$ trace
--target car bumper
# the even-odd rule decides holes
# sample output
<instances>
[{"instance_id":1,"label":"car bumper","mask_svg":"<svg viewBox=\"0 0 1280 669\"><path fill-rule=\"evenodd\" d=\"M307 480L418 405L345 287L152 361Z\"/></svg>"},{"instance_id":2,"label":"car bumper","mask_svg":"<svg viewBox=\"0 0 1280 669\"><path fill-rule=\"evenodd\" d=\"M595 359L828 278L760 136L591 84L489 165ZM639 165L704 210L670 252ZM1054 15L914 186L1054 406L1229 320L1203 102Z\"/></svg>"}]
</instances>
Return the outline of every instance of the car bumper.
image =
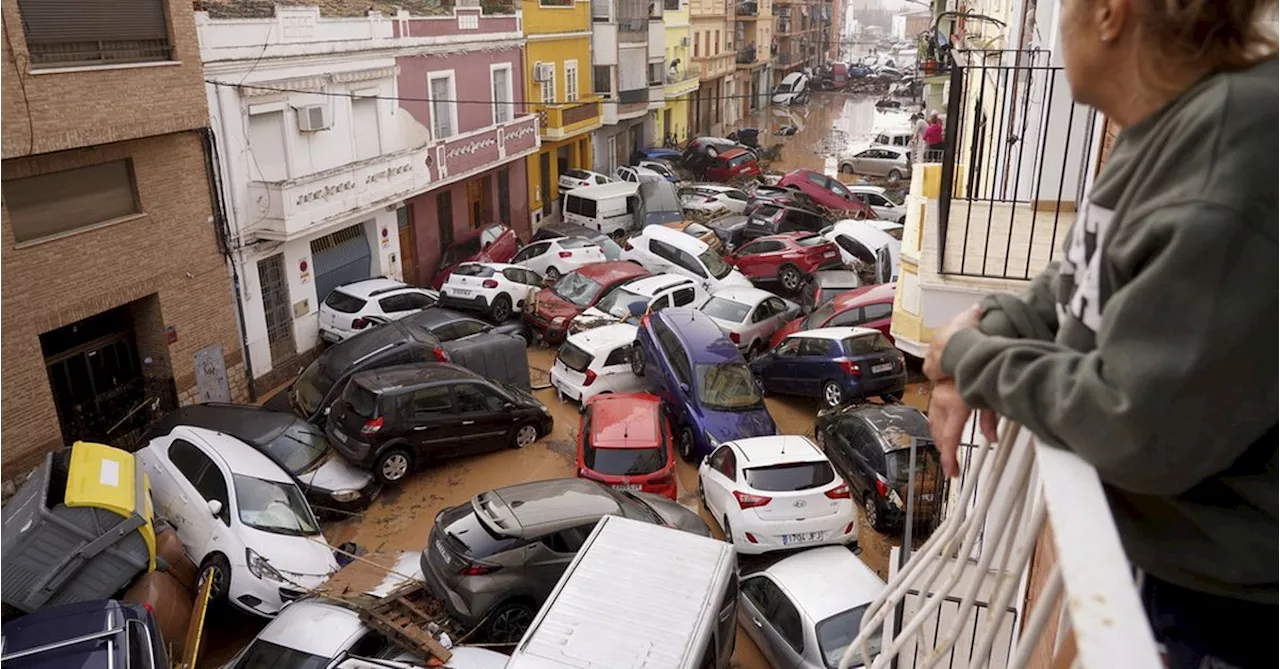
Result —
<instances>
[{"instance_id":1,"label":"car bumper","mask_svg":"<svg viewBox=\"0 0 1280 669\"><path fill-rule=\"evenodd\" d=\"M338 343L355 334L355 332L347 331L325 328L321 328L319 332L320 338L324 341L330 343Z\"/></svg>"},{"instance_id":2,"label":"car bumper","mask_svg":"<svg viewBox=\"0 0 1280 669\"><path fill-rule=\"evenodd\" d=\"M326 438L338 454L351 463L366 468L372 464L374 450L372 446L348 435L344 432L330 427L325 430Z\"/></svg>"},{"instance_id":3,"label":"car bumper","mask_svg":"<svg viewBox=\"0 0 1280 669\"><path fill-rule=\"evenodd\" d=\"M444 307L476 311L487 311L490 307L490 302L487 296L483 294L477 294L472 297L465 297L449 295L442 293L440 297L439 304Z\"/></svg>"},{"instance_id":4,"label":"car bumper","mask_svg":"<svg viewBox=\"0 0 1280 669\"><path fill-rule=\"evenodd\" d=\"M536 313L524 312L523 319L530 329L540 334L544 341L550 344L558 344L563 342L567 335L567 329L571 320L567 318L559 328L553 328L548 320Z\"/></svg>"},{"instance_id":5,"label":"car bumper","mask_svg":"<svg viewBox=\"0 0 1280 669\"><path fill-rule=\"evenodd\" d=\"M289 583L253 577L246 565L233 565L228 599L235 607L252 614L268 618L276 616L285 604L304 596L307 592L320 586L329 576L313 576L289 575Z\"/></svg>"},{"instance_id":6,"label":"car bumper","mask_svg":"<svg viewBox=\"0 0 1280 669\"><path fill-rule=\"evenodd\" d=\"M367 485L357 491L357 498L345 501L338 501L331 496L334 491L312 487L306 487L306 499L316 513L321 515L327 511L337 511L339 515L359 512L367 508L374 500L381 491L381 487L375 480L371 480Z\"/></svg>"},{"instance_id":7,"label":"car bumper","mask_svg":"<svg viewBox=\"0 0 1280 669\"><path fill-rule=\"evenodd\" d=\"M818 546L856 544L858 537L858 527L856 514L851 503L841 511L830 516L803 521L764 521L753 517L753 513L749 511L741 515L737 521L731 521L734 533L733 542L736 551L743 554L759 554L772 551L800 549ZM821 538L803 541L789 542L783 537L790 535L806 534L821 533ZM747 534L751 534L754 542L747 538Z\"/></svg>"},{"instance_id":8,"label":"car bumper","mask_svg":"<svg viewBox=\"0 0 1280 669\"><path fill-rule=\"evenodd\" d=\"M906 376L905 371L900 374L872 379L863 378L858 380L852 380L846 383L845 392L848 398L859 398L904 391L906 384Z\"/></svg>"},{"instance_id":9,"label":"car bumper","mask_svg":"<svg viewBox=\"0 0 1280 669\"><path fill-rule=\"evenodd\" d=\"M583 404L593 396L589 388L574 383L563 376L557 369L553 368L549 374L551 383L559 397L567 399Z\"/></svg>"},{"instance_id":10,"label":"car bumper","mask_svg":"<svg viewBox=\"0 0 1280 669\"><path fill-rule=\"evenodd\" d=\"M439 565L434 561L428 558L434 539L429 539L428 548L422 552L420 559L420 566L424 580L432 594L443 603L450 616L465 627L470 628L480 622L482 616L474 614L463 598L447 586L443 580Z\"/></svg>"}]
</instances>

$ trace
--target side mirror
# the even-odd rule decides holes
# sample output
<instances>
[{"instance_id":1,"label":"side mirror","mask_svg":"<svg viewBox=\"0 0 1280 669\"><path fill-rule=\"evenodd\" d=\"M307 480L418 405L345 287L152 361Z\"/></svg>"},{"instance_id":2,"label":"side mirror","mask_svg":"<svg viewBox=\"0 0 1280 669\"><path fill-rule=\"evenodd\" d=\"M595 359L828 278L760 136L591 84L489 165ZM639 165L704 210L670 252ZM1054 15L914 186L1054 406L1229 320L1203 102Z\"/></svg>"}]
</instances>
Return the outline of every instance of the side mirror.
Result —
<instances>
[{"instance_id":1,"label":"side mirror","mask_svg":"<svg viewBox=\"0 0 1280 669\"><path fill-rule=\"evenodd\" d=\"M210 512L213 517L219 516L223 508L222 503L218 500L208 500L207 505Z\"/></svg>"},{"instance_id":2,"label":"side mirror","mask_svg":"<svg viewBox=\"0 0 1280 669\"><path fill-rule=\"evenodd\" d=\"M680 388L683 392L688 393L690 390L689 384L685 383L681 383Z\"/></svg>"}]
</instances>

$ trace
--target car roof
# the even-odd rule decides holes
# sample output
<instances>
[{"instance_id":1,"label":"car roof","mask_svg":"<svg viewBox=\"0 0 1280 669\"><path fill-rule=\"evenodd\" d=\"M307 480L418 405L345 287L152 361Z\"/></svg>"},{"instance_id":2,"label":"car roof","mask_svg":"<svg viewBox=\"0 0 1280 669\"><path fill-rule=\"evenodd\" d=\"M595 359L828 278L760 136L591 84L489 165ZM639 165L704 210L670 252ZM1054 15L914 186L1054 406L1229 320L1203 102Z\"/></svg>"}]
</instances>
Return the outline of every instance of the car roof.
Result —
<instances>
[{"instance_id":1,"label":"car roof","mask_svg":"<svg viewBox=\"0 0 1280 669\"><path fill-rule=\"evenodd\" d=\"M559 221L545 224L535 230L534 237L536 238L545 231L549 233L554 233L555 236L550 237L543 235L542 239L553 239L557 237L568 236L582 236L590 239L604 237L603 233L579 224L568 222Z\"/></svg>"},{"instance_id":2,"label":"car roof","mask_svg":"<svg viewBox=\"0 0 1280 669\"><path fill-rule=\"evenodd\" d=\"M928 421L924 414L910 406L899 404L879 405L865 404L852 406L848 410L848 415L858 417L866 421L883 437L889 451L909 448L914 438L933 441Z\"/></svg>"},{"instance_id":3,"label":"car roof","mask_svg":"<svg viewBox=\"0 0 1280 669\"><path fill-rule=\"evenodd\" d=\"M585 352L593 354L605 349L614 350L619 344L634 342L638 326L628 323L616 323L594 328L578 333L569 335L567 341Z\"/></svg>"},{"instance_id":4,"label":"car roof","mask_svg":"<svg viewBox=\"0 0 1280 669\"><path fill-rule=\"evenodd\" d=\"M710 219L703 224L714 229L731 229L745 225L750 217L742 214L729 214Z\"/></svg>"},{"instance_id":5,"label":"car roof","mask_svg":"<svg viewBox=\"0 0 1280 669\"><path fill-rule=\"evenodd\" d=\"M706 243L681 231L665 227L665 226L650 225L643 228L641 235L667 243L694 255L699 255L709 248Z\"/></svg>"},{"instance_id":6,"label":"car roof","mask_svg":"<svg viewBox=\"0 0 1280 669\"><path fill-rule=\"evenodd\" d=\"M780 83L792 82L805 75L801 72L791 72L784 77Z\"/></svg>"},{"instance_id":7,"label":"car roof","mask_svg":"<svg viewBox=\"0 0 1280 669\"><path fill-rule=\"evenodd\" d=\"M565 196L570 196L595 200L618 196L632 195L637 191L639 184L634 182L622 181L581 187L567 192Z\"/></svg>"},{"instance_id":8,"label":"car roof","mask_svg":"<svg viewBox=\"0 0 1280 669\"><path fill-rule=\"evenodd\" d=\"M348 608L311 599L301 599L286 606L279 613L259 634L255 641L260 640L326 658L333 658L348 647L353 636L363 633L368 629L355 611Z\"/></svg>"},{"instance_id":9,"label":"car roof","mask_svg":"<svg viewBox=\"0 0 1280 669\"><path fill-rule=\"evenodd\" d=\"M885 283L859 287L838 294L832 299L836 310L844 310L858 306L888 301L893 302L896 287L896 283Z\"/></svg>"},{"instance_id":10,"label":"car roof","mask_svg":"<svg viewBox=\"0 0 1280 669\"><path fill-rule=\"evenodd\" d=\"M714 364L742 362L742 355L714 319L701 311L685 308L672 307L655 312L656 316L671 328L684 345L694 364Z\"/></svg>"},{"instance_id":11,"label":"car roof","mask_svg":"<svg viewBox=\"0 0 1280 669\"><path fill-rule=\"evenodd\" d=\"M629 278L647 275L648 271L634 262L618 260L595 263L582 266L574 271L582 275L608 285ZM685 237L689 237L678 232L674 233Z\"/></svg>"},{"instance_id":12,"label":"car roof","mask_svg":"<svg viewBox=\"0 0 1280 669\"><path fill-rule=\"evenodd\" d=\"M628 291L651 297L659 291L679 285L692 285L696 284L695 280L682 275L671 273L664 273L639 277L624 284Z\"/></svg>"},{"instance_id":13,"label":"car roof","mask_svg":"<svg viewBox=\"0 0 1280 669\"><path fill-rule=\"evenodd\" d=\"M372 391L382 393L398 390L407 387L419 387L457 381L484 380L483 377L468 369L451 363L435 362L418 362L377 368L360 372L352 376L352 382Z\"/></svg>"},{"instance_id":14,"label":"car roof","mask_svg":"<svg viewBox=\"0 0 1280 669\"><path fill-rule=\"evenodd\" d=\"M872 602L886 586L885 582L850 550L842 546L826 546L807 550L788 556L763 570L787 592L794 603L816 624L836 614Z\"/></svg>"},{"instance_id":15,"label":"car roof","mask_svg":"<svg viewBox=\"0 0 1280 669\"><path fill-rule=\"evenodd\" d=\"M367 299L374 295L400 289L414 288L405 283L385 278L377 277L354 282L335 287L334 290L352 296Z\"/></svg>"},{"instance_id":16,"label":"car roof","mask_svg":"<svg viewBox=\"0 0 1280 669\"><path fill-rule=\"evenodd\" d=\"M824 462L828 459L816 445L805 436L795 435L774 435L741 439L731 442L735 451L741 456L737 464L745 469L789 463L806 462Z\"/></svg>"},{"instance_id":17,"label":"car roof","mask_svg":"<svg viewBox=\"0 0 1280 669\"><path fill-rule=\"evenodd\" d=\"M792 333L786 338L798 338L803 337L841 341L851 337L879 334L878 330L864 327L852 326L840 326L812 329Z\"/></svg>"},{"instance_id":18,"label":"car roof","mask_svg":"<svg viewBox=\"0 0 1280 669\"><path fill-rule=\"evenodd\" d=\"M660 413L661 400L656 396L646 393L632 393L623 395L607 394L593 399L589 405L592 419L591 428L591 444L597 448L645 448L659 444L661 440Z\"/></svg>"},{"instance_id":19,"label":"car roof","mask_svg":"<svg viewBox=\"0 0 1280 669\"><path fill-rule=\"evenodd\" d=\"M288 428L297 424L307 425L306 421L289 412L279 411L251 405L223 403L203 403L180 407L164 416L149 432L146 440L169 433L178 425L193 426L224 433L250 444L262 447L272 441Z\"/></svg>"},{"instance_id":20,"label":"car roof","mask_svg":"<svg viewBox=\"0 0 1280 669\"><path fill-rule=\"evenodd\" d=\"M204 444L208 451L214 452L231 473L247 475L274 482L293 483L293 478L280 465L252 446L228 434L195 426L179 425L172 434L190 441L198 441Z\"/></svg>"},{"instance_id":21,"label":"car roof","mask_svg":"<svg viewBox=\"0 0 1280 669\"><path fill-rule=\"evenodd\" d=\"M718 289L710 296L714 298L720 298L742 304L753 306L769 298L778 296L771 292L758 288L747 286L730 286Z\"/></svg>"},{"instance_id":22,"label":"car roof","mask_svg":"<svg viewBox=\"0 0 1280 669\"><path fill-rule=\"evenodd\" d=\"M492 524L502 533L524 537L539 536L547 532L583 524L605 515L621 513L621 507L617 499L595 482L579 478L561 478L512 485L477 494L470 503L483 519Z\"/></svg>"}]
</instances>

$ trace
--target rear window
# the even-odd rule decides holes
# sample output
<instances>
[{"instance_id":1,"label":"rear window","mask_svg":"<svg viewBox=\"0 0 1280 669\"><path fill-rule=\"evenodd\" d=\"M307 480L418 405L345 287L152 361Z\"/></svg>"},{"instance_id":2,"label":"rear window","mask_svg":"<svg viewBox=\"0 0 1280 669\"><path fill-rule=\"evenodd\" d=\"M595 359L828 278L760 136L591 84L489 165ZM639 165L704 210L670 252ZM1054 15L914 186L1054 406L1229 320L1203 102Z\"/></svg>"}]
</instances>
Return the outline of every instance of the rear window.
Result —
<instances>
[{"instance_id":1,"label":"rear window","mask_svg":"<svg viewBox=\"0 0 1280 669\"><path fill-rule=\"evenodd\" d=\"M331 662L331 658L316 656L259 639L254 641L240 661L235 665L236 669L264 669L268 667L289 667L293 669L323 669Z\"/></svg>"},{"instance_id":2,"label":"rear window","mask_svg":"<svg viewBox=\"0 0 1280 669\"><path fill-rule=\"evenodd\" d=\"M783 464L765 467L748 468L744 470L745 481L755 490L780 492L805 490L827 485L834 481L835 475L831 466L826 461Z\"/></svg>"},{"instance_id":3,"label":"rear window","mask_svg":"<svg viewBox=\"0 0 1280 669\"><path fill-rule=\"evenodd\" d=\"M476 514L470 504L447 510L443 513L437 526L444 528L444 537L451 548L465 557L476 559L483 559L515 547L522 542L519 538L494 532Z\"/></svg>"},{"instance_id":4,"label":"rear window","mask_svg":"<svg viewBox=\"0 0 1280 669\"><path fill-rule=\"evenodd\" d=\"M585 180L592 178L590 174L581 170L574 169L566 172L562 175L572 178L572 179Z\"/></svg>"},{"instance_id":5,"label":"rear window","mask_svg":"<svg viewBox=\"0 0 1280 669\"><path fill-rule=\"evenodd\" d=\"M347 385L344 396L345 400L356 414L365 418L371 418L375 415L377 403L377 395L367 388L357 383L352 382Z\"/></svg>"},{"instance_id":6,"label":"rear window","mask_svg":"<svg viewBox=\"0 0 1280 669\"><path fill-rule=\"evenodd\" d=\"M879 333L872 335L862 335L848 338L844 340L843 344L847 355L853 356L869 354L883 351L894 350L894 347L884 335Z\"/></svg>"},{"instance_id":7,"label":"rear window","mask_svg":"<svg viewBox=\"0 0 1280 669\"><path fill-rule=\"evenodd\" d=\"M914 476L910 476L910 448L903 448L886 453L886 477L894 488L907 484L912 478L918 489L936 487L942 479L940 456L931 439L921 438L916 455L916 466Z\"/></svg>"},{"instance_id":8,"label":"rear window","mask_svg":"<svg viewBox=\"0 0 1280 669\"><path fill-rule=\"evenodd\" d=\"M560 348L557 358L567 367L577 372L585 372L591 363L593 359L591 355L577 346L570 342L566 342Z\"/></svg>"},{"instance_id":9,"label":"rear window","mask_svg":"<svg viewBox=\"0 0 1280 669\"><path fill-rule=\"evenodd\" d=\"M731 169L742 166L751 161L754 157L750 154L745 154L732 159L728 163L728 167Z\"/></svg>"},{"instance_id":10,"label":"rear window","mask_svg":"<svg viewBox=\"0 0 1280 669\"><path fill-rule=\"evenodd\" d=\"M362 309L367 301L333 289L325 299L325 305L336 311L343 313L355 313Z\"/></svg>"},{"instance_id":11,"label":"rear window","mask_svg":"<svg viewBox=\"0 0 1280 669\"><path fill-rule=\"evenodd\" d=\"M713 297L702 306L701 311L714 318L741 323L751 308L747 305L720 297Z\"/></svg>"},{"instance_id":12,"label":"rear window","mask_svg":"<svg viewBox=\"0 0 1280 669\"><path fill-rule=\"evenodd\" d=\"M589 218L595 218L597 214L597 201L584 198L569 193L566 197L565 208L568 213L579 215Z\"/></svg>"},{"instance_id":13,"label":"rear window","mask_svg":"<svg viewBox=\"0 0 1280 669\"><path fill-rule=\"evenodd\" d=\"M815 235L796 240L797 245L804 247L813 247L829 243L825 238L817 235Z\"/></svg>"},{"instance_id":14,"label":"rear window","mask_svg":"<svg viewBox=\"0 0 1280 669\"><path fill-rule=\"evenodd\" d=\"M587 468L599 473L609 475L640 475L649 474L663 469L667 464L667 453L665 448L596 448L585 442L583 448L584 463Z\"/></svg>"},{"instance_id":15,"label":"rear window","mask_svg":"<svg viewBox=\"0 0 1280 669\"><path fill-rule=\"evenodd\" d=\"M486 277L492 276L495 272L493 268L478 264L467 264L459 267L452 273L455 275L463 276Z\"/></svg>"},{"instance_id":16,"label":"rear window","mask_svg":"<svg viewBox=\"0 0 1280 669\"><path fill-rule=\"evenodd\" d=\"M595 243L587 239L579 237L571 237L560 240L560 245L564 248L583 248L595 246Z\"/></svg>"}]
</instances>

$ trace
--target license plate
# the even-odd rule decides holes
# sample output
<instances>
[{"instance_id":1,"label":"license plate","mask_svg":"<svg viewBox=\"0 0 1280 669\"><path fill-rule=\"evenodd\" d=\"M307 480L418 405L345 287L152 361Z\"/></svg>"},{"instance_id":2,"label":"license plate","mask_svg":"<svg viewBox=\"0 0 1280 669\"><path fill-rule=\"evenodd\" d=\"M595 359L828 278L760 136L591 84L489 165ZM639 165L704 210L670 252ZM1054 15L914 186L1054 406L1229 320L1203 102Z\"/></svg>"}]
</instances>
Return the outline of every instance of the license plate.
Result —
<instances>
[{"instance_id":1,"label":"license plate","mask_svg":"<svg viewBox=\"0 0 1280 669\"><path fill-rule=\"evenodd\" d=\"M616 484L612 486L615 490L629 491L640 491L642 486L638 484Z\"/></svg>"},{"instance_id":2,"label":"license plate","mask_svg":"<svg viewBox=\"0 0 1280 669\"><path fill-rule=\"evenodd\" d=\"M472 290L458 289L453 289L452 291L456 296L461 297L468 297L472 294Z\"/></svg>"},{"instance_id":3,"label":"license plate","mask_svg":"<svg viewBox=\"0 0 1280 669\"><path fill-rule=\"evenodd\" d=\"M339 339L337 335L328 331L321 331L321 338L326 341L333 343L337 343Z\"/></svg>"},{"instance_id":4,"label":"license plate","mask_svg":"<svg viewBox=\"0 0 1280 669\"><path fill-rule=\"evenodd\" d=\"M809 533L803 533L782 535L782 541L783 545L790 545L820 541L824 538L824 532L811 532Z\"/></svg>"},{"instance_id":5,"label":"license plate","mask_svg":"<svg viewBox=\"0 0 1280 669\"><path fill-rule=\"evenodd\" d=\"M892 363L885 363L887 364L875 365L870 368L873 373L881 373L890 371L894 368Z\"/></svg>"},{"instance_id":6,"label":"license plate","mask_svg":"<svg viewBox=\"0 0 1280 669\"><path fill-rule=\"evenodd\" d=\"M335 429L334 433L337 438L340 442L346 443L350 438L343 432L336 430Z\"/></svg>"}]
</instances>

